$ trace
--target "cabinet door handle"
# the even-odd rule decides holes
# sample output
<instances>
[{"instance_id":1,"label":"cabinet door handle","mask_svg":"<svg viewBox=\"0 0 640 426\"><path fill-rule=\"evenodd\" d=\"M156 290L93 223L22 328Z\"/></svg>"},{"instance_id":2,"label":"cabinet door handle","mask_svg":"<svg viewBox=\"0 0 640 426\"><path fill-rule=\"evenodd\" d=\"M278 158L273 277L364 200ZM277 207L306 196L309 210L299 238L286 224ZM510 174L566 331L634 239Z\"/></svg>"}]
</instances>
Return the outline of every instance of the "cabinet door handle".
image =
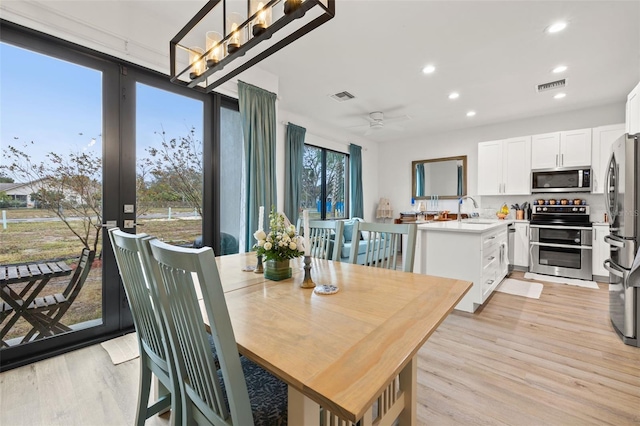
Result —
<instances>
[{"instance_id":1,"label":"cabinet door handle","mask_svg":"<svg viewBox=\"0 0 640 426\"><path fill-rule=\"evenodd\" d=\"M556 156L556 161L555 162L557 167L559 165L558 161L558 157L559 157L557 153Z\"/></svg>"},{"instance_id":2,"label":"cabinet door handle","mask_svg":"<svg viewBox=\"0 0 640 426\"><path fill-rule=\"evenodd\" d=\"M564 154L561 154L561 165L565 164L564 163L564 159L563 161Z\"/></svg>"}]
</instances>

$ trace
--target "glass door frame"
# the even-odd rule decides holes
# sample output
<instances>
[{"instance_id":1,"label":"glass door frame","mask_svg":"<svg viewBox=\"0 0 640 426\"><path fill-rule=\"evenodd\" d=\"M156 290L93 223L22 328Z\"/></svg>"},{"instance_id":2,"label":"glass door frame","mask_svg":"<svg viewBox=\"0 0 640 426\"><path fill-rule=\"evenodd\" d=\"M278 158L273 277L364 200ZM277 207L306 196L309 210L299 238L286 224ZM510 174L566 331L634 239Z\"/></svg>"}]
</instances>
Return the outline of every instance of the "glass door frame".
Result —
<instances>
[{"instance_id":1,"label":"glass door frame","mask_svg":"<svg viewBox=\"0 0 640 426\"><path fill-rule=\"evenodd\" d=\"M136 204L135 184L136 174L135 130L136 122L136 82L202 101L203 105L203 243L214 248L215 253L220 252L220 224L217 212L220 207L219 179L221 171L220 160L220 107L238 110L238 100L214 92L209 94L170 83L166 75L127 62L22 26L0 19L0 41L21 48L102 72L102 97L103 119L102 130L103 152L103 223L116 220L116 225L123 229L124 219L135 219L135 214L124 213L123 204ZM103 244L102 251L103 321L101 325L26 344L4 349L0 358L0 371L21 366L125 334L134 330L132 319L110 244L103 228Z\"/></svg>"}]
</instances>

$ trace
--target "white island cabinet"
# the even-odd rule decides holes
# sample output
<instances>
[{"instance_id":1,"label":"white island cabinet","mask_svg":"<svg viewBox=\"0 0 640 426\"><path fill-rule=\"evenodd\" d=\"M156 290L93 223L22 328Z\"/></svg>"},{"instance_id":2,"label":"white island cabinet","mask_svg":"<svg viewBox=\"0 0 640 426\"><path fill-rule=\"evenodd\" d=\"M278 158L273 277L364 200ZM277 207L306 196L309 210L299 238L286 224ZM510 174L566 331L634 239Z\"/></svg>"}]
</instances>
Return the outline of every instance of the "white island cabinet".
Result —
<instances>
[{"instance_id":1,"label":"white island cabinet","mask_svg":"<svg viewBox=\"0 0 640 426\"><path fill-rule=\"evenodd\" d=\"M502 220L477 222L471 221L434 222L418 226L418 234L414 267L414 272L418 273L472 281L473 286L455 308L467 312L473 312L482 305L508 272L508 242L507 227L509 222Z\"/></svg>"}]
</instances>

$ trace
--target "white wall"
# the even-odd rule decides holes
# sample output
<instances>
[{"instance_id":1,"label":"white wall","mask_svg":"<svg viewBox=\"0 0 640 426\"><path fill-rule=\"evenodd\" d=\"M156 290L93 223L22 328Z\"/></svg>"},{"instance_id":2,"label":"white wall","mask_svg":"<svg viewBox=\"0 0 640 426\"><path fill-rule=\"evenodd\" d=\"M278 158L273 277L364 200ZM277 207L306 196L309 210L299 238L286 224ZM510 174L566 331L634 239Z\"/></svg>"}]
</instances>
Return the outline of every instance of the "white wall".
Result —
<instances>
[{"instance_id":1,"label":"white wall","mask_svg":"<svg viewBox=\"0 0 640 426\"><path fill-rule=\"evenodd\" d=\"M624 123L625 117L625 103L621 102L615 104L601 106L559 114L534 117L520 120L444 133L427 135L423 138L385 144L379 143L379 197L389 198L395 210L394 214L398 217L400 211L410 210L412 182L411 177L411 162L415 160L455 156L467 155L467 193L475 198L488 213L490 209L497 209L504 203L509 204L533 200L536 196L509 196L475 197L477 190L477 146L479 142L558 131L594 127L611 124ZM592 205L592 220L602 220L603 205L602 196L588 195L579 197L584 198ZM439 209L455 212L457 208L456 200L440 200Z\"/></svg>"}]
</instances>

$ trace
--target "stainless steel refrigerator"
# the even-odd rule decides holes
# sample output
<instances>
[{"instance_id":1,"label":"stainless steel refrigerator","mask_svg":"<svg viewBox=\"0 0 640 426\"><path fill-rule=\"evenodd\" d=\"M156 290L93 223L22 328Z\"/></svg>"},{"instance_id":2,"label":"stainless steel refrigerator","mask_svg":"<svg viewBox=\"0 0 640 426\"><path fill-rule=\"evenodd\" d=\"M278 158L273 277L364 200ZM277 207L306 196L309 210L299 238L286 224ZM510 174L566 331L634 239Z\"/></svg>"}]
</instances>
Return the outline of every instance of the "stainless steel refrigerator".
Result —
<instances>
[{"instance_id":1,"label":"stainless steel refrigerator","mask_svg":"<svg viewBox=\"0 0 640 426\"><path fill-rule=\"evenodd\" d=\"M610 257L604 264L609 273L610 320L615 330L626 344L640 347L640 273L634 266L640 238L640 150L638 136L625 135L614 142L606 173L605 188L605 201L611 233L604 239L610 245Z\"/></svg>"}]
</instances>

